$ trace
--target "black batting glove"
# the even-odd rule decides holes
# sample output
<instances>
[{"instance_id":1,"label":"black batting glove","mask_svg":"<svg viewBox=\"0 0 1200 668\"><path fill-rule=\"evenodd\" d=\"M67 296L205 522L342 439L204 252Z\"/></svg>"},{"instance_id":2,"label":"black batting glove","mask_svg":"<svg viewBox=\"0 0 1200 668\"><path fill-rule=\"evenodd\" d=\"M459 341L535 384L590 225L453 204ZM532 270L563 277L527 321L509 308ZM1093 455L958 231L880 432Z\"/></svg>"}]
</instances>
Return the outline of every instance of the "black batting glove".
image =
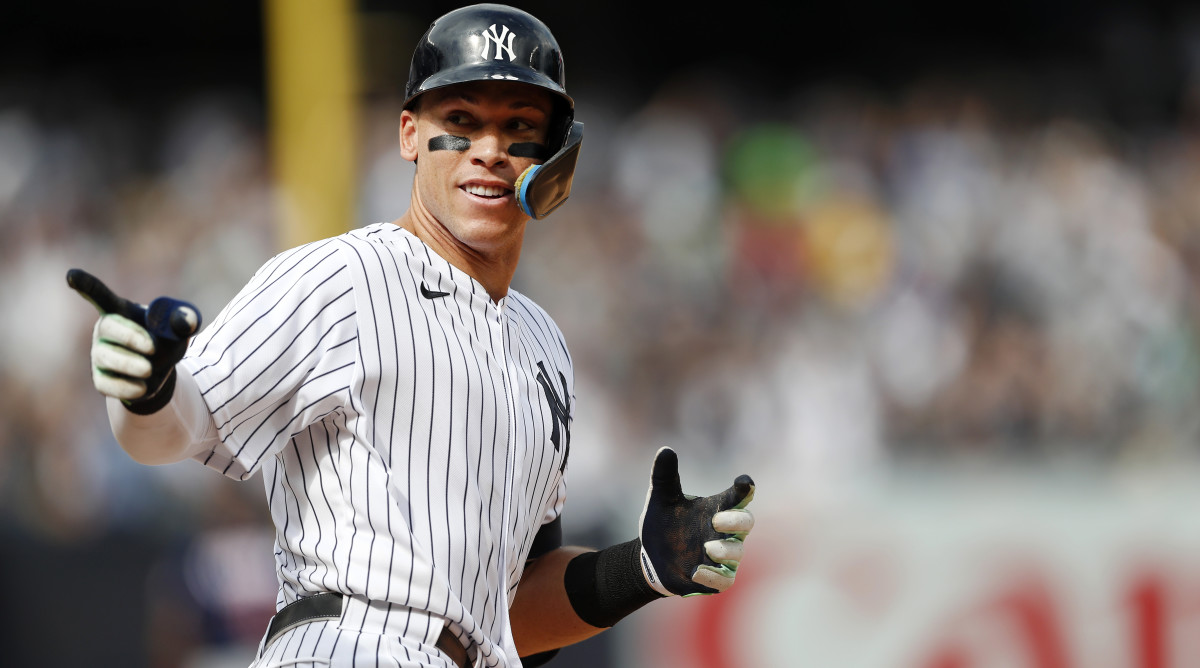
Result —
<instances>
[{"instance_id":1,"label":"black batting glove","mask_svg":"<svg viewBox=\"0 0 1200 668\"><path fill-rule=\"evenodd\" d=\"M733 584L738 566L743 556L743 541L754 526L754 517L746 508L754 496L755 486L749 475L740 475L726 491L707 497L696 497L682 492L679 476L677 455L672 449L664 447L658 451L653 466L650 487L640 521L641 572L650 586L662 595L712 594L723 591Z\"/></svg>"},{"instance_id":2,"label":"black batting glove","mask_svg":"<svg viewBox=\"0 0 1200 668\"><path fill-rule=\"evenodd\" d=\"M94 328L91 355L93 384L101 394L120 399L127 409L134 413L145 415L158 411L170 401L175 385L175 366L185 354L189 338L199 330L201 319L199 310L193 304L165 297L156 298L148 307L117 296L97 278L80 269L70 269L67 274L68 285L93 304L102 313Z\"/></svg>"}]
</instances>

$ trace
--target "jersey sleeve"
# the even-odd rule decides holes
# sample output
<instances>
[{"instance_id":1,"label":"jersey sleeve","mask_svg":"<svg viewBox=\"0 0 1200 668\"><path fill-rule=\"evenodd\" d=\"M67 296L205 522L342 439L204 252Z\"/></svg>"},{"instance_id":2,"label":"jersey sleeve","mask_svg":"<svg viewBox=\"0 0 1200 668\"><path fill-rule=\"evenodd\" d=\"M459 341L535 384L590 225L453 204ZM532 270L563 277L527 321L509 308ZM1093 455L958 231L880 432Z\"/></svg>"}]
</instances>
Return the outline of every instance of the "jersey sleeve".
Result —
<instances>
[{"instance_id":1,"label":"jersey sleeve","mask_svg":"<svg viewBox=\"0 0 1200 668\"><path fill-rule=\"evenodd\" d=\"M261 268L209 326L192 340L182 365L194 377L217 430L219 443L195 459L231 478L244 479L253 474L265 459L276 454L295 434L346 404L357 360L355 309L352 280L338 244L328 240L309 244L278 255Z\"/></svg>"}]
</instances>

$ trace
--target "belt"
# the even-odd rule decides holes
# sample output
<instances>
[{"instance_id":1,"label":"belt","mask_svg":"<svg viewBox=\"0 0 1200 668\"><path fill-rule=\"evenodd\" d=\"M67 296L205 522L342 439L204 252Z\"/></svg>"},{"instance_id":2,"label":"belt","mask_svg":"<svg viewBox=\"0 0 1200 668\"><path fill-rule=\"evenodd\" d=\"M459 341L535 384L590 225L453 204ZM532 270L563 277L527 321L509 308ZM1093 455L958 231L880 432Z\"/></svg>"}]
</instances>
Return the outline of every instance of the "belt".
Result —
<instances>
[{"instance_id":1,"label":"belt","mask_svg":"<svg viewBox=\"0 0 1200 668\"><path fill-rule=\"evenodd\" d=\"M343 595L336 593L323 593L300 599L286 606L273 617L268 627L264 649L287 630L306 623L321 620L339 619L342 611ZM469 664L467 651L446 625L434 645L449 657L455 665L461 668L468 668Z\"/></svg>"}]
</instances>

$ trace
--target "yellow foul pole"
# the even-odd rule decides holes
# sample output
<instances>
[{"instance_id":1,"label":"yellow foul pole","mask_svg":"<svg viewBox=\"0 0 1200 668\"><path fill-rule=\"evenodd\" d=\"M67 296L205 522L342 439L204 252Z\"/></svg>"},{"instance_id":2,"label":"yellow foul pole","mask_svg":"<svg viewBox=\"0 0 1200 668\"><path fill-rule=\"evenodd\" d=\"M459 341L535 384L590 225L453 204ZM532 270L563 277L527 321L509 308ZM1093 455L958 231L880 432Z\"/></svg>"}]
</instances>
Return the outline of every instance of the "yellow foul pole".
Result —
<instances>
[{"instance_id":1,"label":"yellow foul pole","mask_svg":"<svg viewBox=\"0 0 1200 668\"><path fill-rule=\"evenodd\" d=\"M277 192L277 242L284 248L344 232L355 225L356 159L358 143L353 7L353 0L264 0L267 45L268 95L271 155Z\"/></svg>"}]
</instances>

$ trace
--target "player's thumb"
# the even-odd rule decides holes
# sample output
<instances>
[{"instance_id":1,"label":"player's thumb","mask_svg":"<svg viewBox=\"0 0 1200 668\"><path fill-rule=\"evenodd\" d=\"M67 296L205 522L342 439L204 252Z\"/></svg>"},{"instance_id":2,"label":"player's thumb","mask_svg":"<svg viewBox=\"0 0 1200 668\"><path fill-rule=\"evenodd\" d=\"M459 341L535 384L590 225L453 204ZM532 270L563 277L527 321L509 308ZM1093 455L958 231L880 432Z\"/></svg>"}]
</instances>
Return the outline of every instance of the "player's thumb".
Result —
<instances>
[{"instance_id":1,"label":"player's thumb","mask_svg":"<svg viewBox=\"0 0 1200 668\"><path fill-rule=\"evenodd\" d=\"M161 297L152 301L147 310L147 329L157 337L169 340L185 341L199 330L201 317L198 309L189 303L167 297Z\"/></svg>"},{"instance_id":2,"label":"player's thumb","mask_svg":"<svg viewBox=\"0 0 1200 668\"><path fill-rule=\"evenodd\" d=\"M682 496L682 490L679 475L677 455L674 450L668 447L661 447L657 453L653 465L651 477L651 491L653 495L662 498L674 499Z\"/></svg>"},{"instance_id":3,"label":"player's thumb","mask_svg":"<svg viewBox=\"0 0 1200 668\"><path fill-rule=\"evenodd\" d=\"M753 498L755 490L754 482L749 475L744 474L737 477L734 482L728 489L721 493L718 507L722 510L745 508Z\"/></svg>"},{"instance_id":4,"label":"player's thumb","mask_svg":"<svg viewBox=\"0 0 1200 668\"><path fill-rule=\"evenodd\" d=\"M169 323L172 331L181 338L187 338L195 334L199 327L200 318L198 312L187 306L180 306L172 311L169 319Z\"/></svg>"}]
</instances>

